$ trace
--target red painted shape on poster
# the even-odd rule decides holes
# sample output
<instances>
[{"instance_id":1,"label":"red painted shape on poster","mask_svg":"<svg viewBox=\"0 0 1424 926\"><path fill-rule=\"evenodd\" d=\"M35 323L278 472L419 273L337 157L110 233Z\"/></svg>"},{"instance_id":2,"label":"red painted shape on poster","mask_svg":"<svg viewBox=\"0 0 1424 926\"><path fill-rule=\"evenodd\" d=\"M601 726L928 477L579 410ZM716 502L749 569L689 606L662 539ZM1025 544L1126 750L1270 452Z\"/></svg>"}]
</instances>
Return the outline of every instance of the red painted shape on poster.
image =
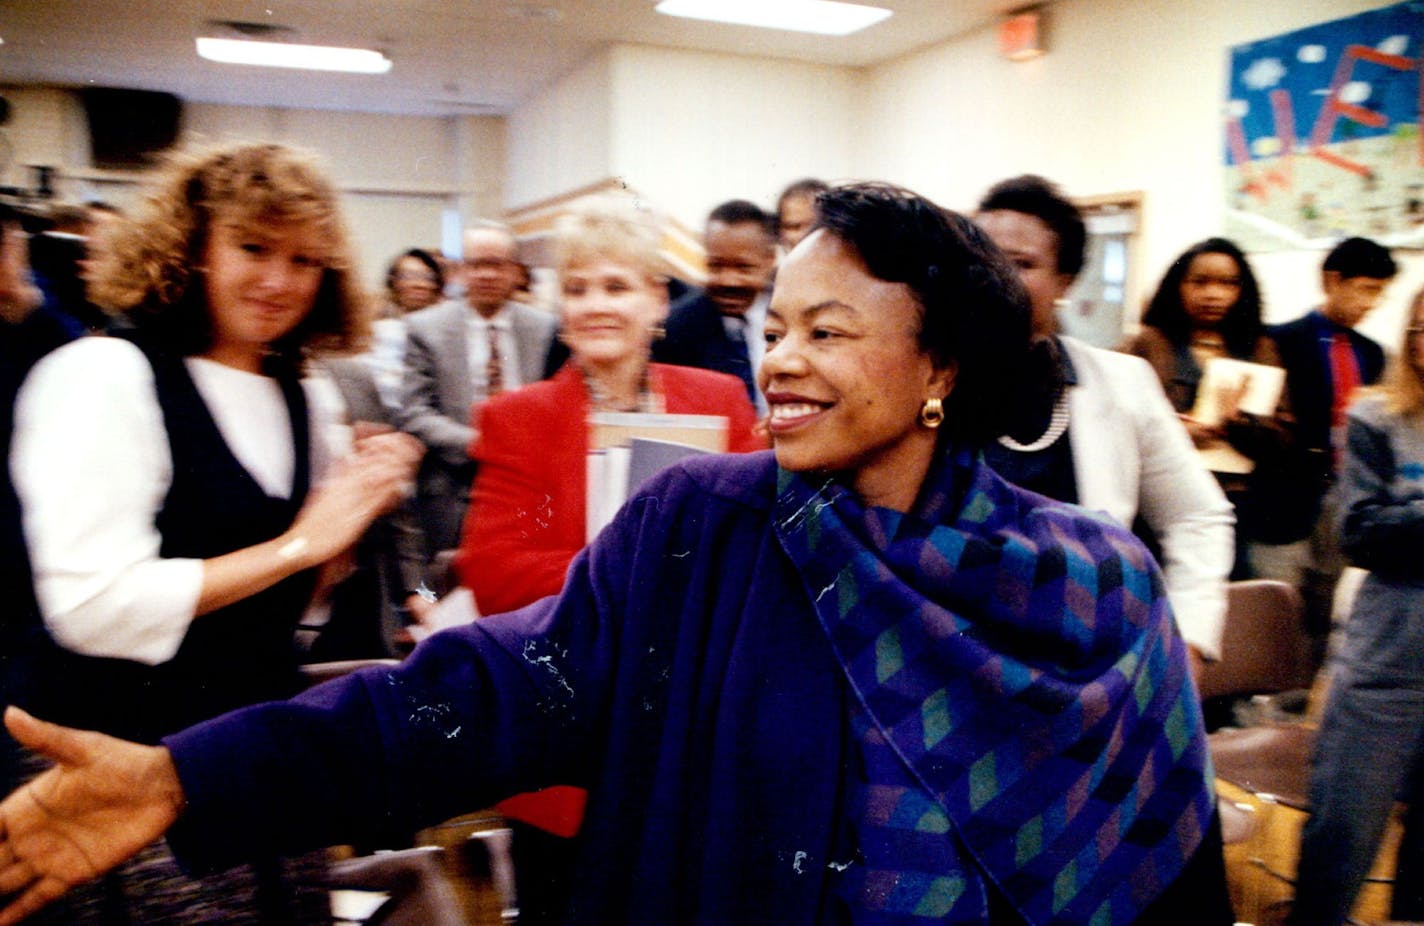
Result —
<instances>
[{"instance_id":1,"label":"red painted shape on poster","mask_svg":"<svg viewBox=\"0 0 1424 926\"><path fill-rule=\"evenodd\" d=\"M1413 59L1381 52L1368 46L1355 44L1347 46L1341 56L1310 138L1309 153L1320 160L1367 178L1373 173L1366 165L1326 150L1336 122L1340 116L1373 128L1382 128L1389 123L1384 115L1340 100L1340 93L1352 74L1356 61L1364 61L1398 70L1415 70L1421 63Z\"/></svg>"}]
</instances>

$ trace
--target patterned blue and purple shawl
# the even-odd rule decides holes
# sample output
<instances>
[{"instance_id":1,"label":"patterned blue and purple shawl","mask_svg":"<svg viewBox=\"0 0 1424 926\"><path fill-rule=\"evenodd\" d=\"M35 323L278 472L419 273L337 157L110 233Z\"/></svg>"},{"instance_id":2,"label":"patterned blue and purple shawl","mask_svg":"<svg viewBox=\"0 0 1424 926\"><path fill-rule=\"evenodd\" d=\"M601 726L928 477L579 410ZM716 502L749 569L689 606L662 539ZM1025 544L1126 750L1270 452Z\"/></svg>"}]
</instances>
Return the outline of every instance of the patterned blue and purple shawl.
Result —
<instances>
[{"instance_id":1,"label":"patterned blue and purple shawl","mask_svg":"<svg viewBox=\"0 0 1424 926\"><path fill-rule=\"evenodd\" d=\"M985 922L988 881L1031 923L1127 924L1174 880L1203 839L1214 809L1210 762L1184 644L1176 632L1156 565L1130 532L1106 518L1011 487L966 449L942 450L911 515L866 506L835 480L781 472L775 521L780 543L796 565L854 693L850 724L860 748L848 798L858 865L847 873L842 894L859 922Z\"/></svg>"}]
</instances>

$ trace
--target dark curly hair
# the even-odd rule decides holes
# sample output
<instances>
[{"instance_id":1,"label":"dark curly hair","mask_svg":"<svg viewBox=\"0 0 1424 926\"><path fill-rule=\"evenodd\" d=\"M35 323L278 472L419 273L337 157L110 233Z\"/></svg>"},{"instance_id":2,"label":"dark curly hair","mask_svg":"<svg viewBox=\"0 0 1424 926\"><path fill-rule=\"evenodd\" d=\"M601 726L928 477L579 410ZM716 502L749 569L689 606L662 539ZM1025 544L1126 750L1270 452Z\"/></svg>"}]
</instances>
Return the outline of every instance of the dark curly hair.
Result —
<instances>
[{"instance_id":1,"label":"dark curly hair","mask_svg":"<svg viewBox=\"0 0 1424 926\"><path fill-rule=\"evenodd\" d=\"M312 309L293 330L269 347L276 358L299 366L307 353L350 353L363 347L369 328L369 300L356 279L348 236L340 214L337 190L308 156L277 144L247 144L173 155L145 197L141 211L115 229L91 287L91 299L107 311L125 314L161 348L186 356L201 353L211 346L211 323L200 273L210 232L217 222L253 227L292 221L311 223L322 238L326 262Z\"/></svg>"},{"instance_id":2,"label":"dark curly hair","mask_svg":"<svg viewBox=\"0 0 1424 926\"><path fill-rule=\"evenodd\" d=\"M1258 283L1244 254L1231 240L1214 237L1195 243L1175 259L1163 277L1142 318L1142 325L1157 329L1177 348L1188 346L1191 336L1192 322L1182 301L1181 288L1195 258L1204 254L1222 254L1231 258L1237 266L1240 282L1239 298L1220 321L1219 331L1231 356L1239 358L1251 358L1263 331L1261 294Z\"/></svg>"},{"instance_id":3,"label":"dark curly hair","mask_svg":"<svg viewBox=\"0 0 1424 926\"><path fill-rule=\"evenodd\" d=\"M938 365L956 367L955 386L945 402L944 433L980 444L1004 433L1021 387L1030 337L1030 303L1014 268L974 222L910 191L889 184L861 183L835 187L817 197L817 228L827 231L855 249L872 275L887 282L902 283L913 291L922 309L918 343Z\"/></svg>"},{"instance_id":4,"label":"dark curly hair","mask_svg":"<svg viewBox=\"0 0 1424 926\"><path fill-rule=\"evenodd\" d=\"M437 289L443 292L445 285L444 271L435 256L425 249L417 248L410 248L395 257L390 263L387 271L385 284L388 291L393 294L396 280L400 265L408 258L412 258L418 261L434 274Z\"/></svg>"},{"instance_id":5,"label":"dark curly hair","mask_svg":"<svg viewBox=\"0 0 1424 926\"><path fill-rule=\"evenodd\" d=\"M978 212L1011 211L1039 218L1056 236L1056 271L1075 279L1084 265L1086 253L1086 227L1079 209L1050 181L1040 176L1028 174L1008 179L995 184L984 196L978 207Z\"/></svg>"},{"instance_id":6,"label":"dark curly hair","mask_svg":"<svg viewBox=\"0 0 1424 926\"><path fill-rule=\"evenodd\" d=\"M779 195L775 215L771 216L778 221L785 208L787 201L796 197L806 197L813 200L822 193L830 189L830 184L820 179L807 177L796 181L788 185Z\"/></svg>"}]
</instances>

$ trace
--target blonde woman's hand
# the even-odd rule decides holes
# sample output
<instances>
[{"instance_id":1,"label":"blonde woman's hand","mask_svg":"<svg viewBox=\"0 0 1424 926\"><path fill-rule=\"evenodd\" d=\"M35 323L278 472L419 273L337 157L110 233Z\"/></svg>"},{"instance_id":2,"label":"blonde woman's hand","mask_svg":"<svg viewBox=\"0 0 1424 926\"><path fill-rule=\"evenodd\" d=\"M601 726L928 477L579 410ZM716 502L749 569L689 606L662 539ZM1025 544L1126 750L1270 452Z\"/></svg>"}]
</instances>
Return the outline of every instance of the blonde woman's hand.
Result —
<instances>
[{"instance_id":1,"label":"blonde woman's hand","mask_svg":"<svg viewBox=\"0 0 1424 926\"><path fill-rule=\"evenodd\" d=\"M354 453L359 456L371 456L389 460L399 466L405 467L408 478L413 479L416 469L425 453L425 447L419 440L408 434L391 430L365 432L358 426L355 431Z\"/></svg>"},{"instance_id":2,"label":"blonde woman's hand","mask_svg":"<svg viewBox=\"0 0 1424 926\"><path fill-rule=\"evenodd\" d=\"M375 519L395 508L409 491L423 448L416 439L403 433L388 432L357 438L352 453L337 462L323 481L310 494L286 536L290 538L286 546L291 547L311 565L322 563L345 550L357 541Z\"/></svg>"},{"instance_id":3,"label":"blonde woman's hand","mask_svg":"<svg viewBox=\"0 0 1424 926\"><path fill-rule=\"evenodd\" d=\"M168 750L140 745L93 732L72 729L40 721L13 706L5 712L5 726L20 744L57 763L0 803L0 891L9 901L0 911L0 926L7 926L31 914L79 884L97 878L161 836L177 820L185 798Z\"/></svg>"}]
</instances>

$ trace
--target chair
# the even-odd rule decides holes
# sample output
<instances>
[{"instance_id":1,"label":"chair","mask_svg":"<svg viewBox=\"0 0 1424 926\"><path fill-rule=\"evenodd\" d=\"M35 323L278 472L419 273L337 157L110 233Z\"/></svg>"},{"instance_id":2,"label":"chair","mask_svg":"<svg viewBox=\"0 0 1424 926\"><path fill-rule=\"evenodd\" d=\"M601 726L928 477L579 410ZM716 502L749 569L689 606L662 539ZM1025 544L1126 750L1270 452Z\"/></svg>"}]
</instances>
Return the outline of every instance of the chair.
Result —
<instances>
[{"instance_id":1,"label":"chair","mask_svg":"<svg viewBox=\"0 0 1424 926\"><path fill-rule=\"evenodd\" d=\"M1218 783L1228 864L1238 919L1250 922L1275 922L1287 908L1293 892L1300 828L1308 811L1309 776L1316 729L1314 723L1273 721L1254 727L1221 729L1208 737ZM1221 661L1204 665L1198 685L1203 699L1280 693L1310 686L1302 645L1303 602L1298 592L1287 584L1269 579L1230 583ZM1356 911L1380 909L1378 886L1390 881L1377 875L1386 866L1386 852L1378 864Z\"/></svg>"},{"instance_id":2,"label":"chair","mask_svg":"<svg viewBox=\"0 0 1424 926\"><path fill-rule=\"evenodd\" d=\"M1230 583L1221 659L1204 665L1198 682L1201 699L1281 693L1308 685L1299 655L1302 635L1303 598L1292 586L1276 580L1252 580ZM1263 726L1222 730L1210 736L1210 747L1217 776L1253 794L1269 794L1290 806L1305 809L1310 750L1314 739L1314 729L1300 724L1274 723Z\"/></svg>"},{"instance_id":3,"label":"chair","mask_svg":"<svg viewBox=\"0 0 1424 926\"><path fill-rule=\"evenodd\" d=\"M328 867L325 883L329 889L384 893L389 896L361 923L365 926L467 926L467 919L446 874L442 848L433 846L418 847L355 857L335 862Z\"/></svg>"},{"instance_id":4,"label":"chair","mask_svg":"<svg viewBox=\"0 0 1424 926\"><path fill-rule=\"evenodd\" d=\"M1274 849L1283 843L1273 837L1278 819L1272 811L1281 792L1303 807L1310 741L1314 732L1296 725L1275 725L1217 731L1208 738L1218 783L1218 808L1222 823L1229 877L1238 918L1251 922L1270 915L1272 908L1261 899L1273 885L1277 869L1294 867L1279 860ZM1203 701L1278 693L1301 686L1302 598L1293 587L1278 581L1253 580L1229 584L1221 660L1204 664L1197 683Z\"/></svg>"},{"instance_id":5,"label":"chair","mask_svg":"<svg viewBox=\"0 0 1424 926\"><path fill-rule=\"evenodd\" d=\"M1220 697L1277 693L1310 685L1301 657L1303 600L1297 590L1283 582L1272 580L1250 580L1229 583L1221 660L1204 664L1199 681L1200 694L1203 700Z\"/></svg>"},{"instance_id":6,"label":"chair","mask_svg":"<svg viewBox=\"0 0 1424 926\"><path fill-rule=\"evenodd\" d=\"M508 922L518 917L509 829L485 823L469 834L460 832L467 845L427 845L348 858L330 863L322 884L329 889L384 894L388 897L360 922L365 926L469 926L475 924ZM399 665L395 659L363 659L303 665L300 669L309 687L367 667Z\"/></svg>"},{"instance_id":7,"label":"chair","mask_svg":"<svg viewBox=\"0 0 1424 926\"><path fill-rule=\"evenodd\" d=\"M310 687L344 676L359 669L375 666L393 667L400 664L397 659L355 659L326 662L308 663L299 667L305 686Z\"/></svg>"},{"instance_id":8,"label":"chair","mask_svg":"<svg viewBox=\"0 0 1424 926\"><path fill-rule=\"evenodd\" d=\"M1306 686L1299 657L1302 634L1303 599L1293 587L1275 580L1252 580L1230 583L1221 659L1204 665L1198 682L1201 699L1278 693ZM1296 723L1271 723L1263 726L1222 730L1209 736L1210 747L1217 776L1255 795L1270 794L1276 800L1301 809L1305 809L1310 750L1314 739L1314 728Z\"/></svg>"}]
</instances>

